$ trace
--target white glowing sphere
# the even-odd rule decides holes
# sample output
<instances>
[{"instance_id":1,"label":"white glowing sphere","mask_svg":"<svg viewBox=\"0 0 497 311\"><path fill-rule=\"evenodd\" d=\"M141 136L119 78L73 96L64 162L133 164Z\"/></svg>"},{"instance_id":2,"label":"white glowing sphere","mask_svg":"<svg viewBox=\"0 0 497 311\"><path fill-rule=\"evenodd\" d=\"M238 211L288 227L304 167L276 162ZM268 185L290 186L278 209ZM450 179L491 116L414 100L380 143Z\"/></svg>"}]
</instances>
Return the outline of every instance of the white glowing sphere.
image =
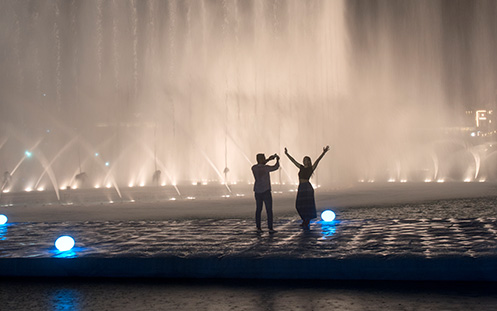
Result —
<instances>
[{"instance_id":1,"label":"white glowing sphere","mask_svg":"<svg viewBox=\"0 0 497 311\"><path fill-rule=\"evenodd\" d=\"M1 214L0 215L0 225L6 224L8 220L8 219L5 215Z\"/></svg>"},{"instance_id":2,"label":"white glowing sphere","mask_svg":"<svg viewBox=\"0 0 497 311\"><path fill-rule=\"evenodd\" d=\"M336 216L334 212L330 210L326 210L321 213L321 219L326 222L332 222L335 218Z\"/></svg>"},{"instance_id":3,"label":"white glowing sphere","mask_svg":"<svg viewBox=\"0 0 497 311\"><path fill-rule=\"evenodd\" d=\"M69 236L60 236L55 242L55 247L60 251L67 251L73 248L75 244L75 242L73 238Z\"/></svg>"}]
</instances>

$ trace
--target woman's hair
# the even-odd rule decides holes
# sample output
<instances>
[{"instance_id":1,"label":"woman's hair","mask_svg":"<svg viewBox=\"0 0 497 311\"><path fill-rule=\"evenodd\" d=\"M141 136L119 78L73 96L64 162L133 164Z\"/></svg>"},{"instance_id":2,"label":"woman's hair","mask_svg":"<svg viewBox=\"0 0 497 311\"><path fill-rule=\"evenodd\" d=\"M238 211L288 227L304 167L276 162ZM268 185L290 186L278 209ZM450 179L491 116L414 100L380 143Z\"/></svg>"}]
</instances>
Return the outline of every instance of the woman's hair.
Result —
<instances>
[{"instance_id":1,"label":"woman's hair","mask_svg":"<svg viewBox=\"0 0 497 311\"><path fill-rule=\"evenodd\" d=\"M303 159L303 164L305 167L305 163L306 159L308 159L312 167L312 162L310 157L309 156L305 156Z\"/></svg>"}]
</instances>

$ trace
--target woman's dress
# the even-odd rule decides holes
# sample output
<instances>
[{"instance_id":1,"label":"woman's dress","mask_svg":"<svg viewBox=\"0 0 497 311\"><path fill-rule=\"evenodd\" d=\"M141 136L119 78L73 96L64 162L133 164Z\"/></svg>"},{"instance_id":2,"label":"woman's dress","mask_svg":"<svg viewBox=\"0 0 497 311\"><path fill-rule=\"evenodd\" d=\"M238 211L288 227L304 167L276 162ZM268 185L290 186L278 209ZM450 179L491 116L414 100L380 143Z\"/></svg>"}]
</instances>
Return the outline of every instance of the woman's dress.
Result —
<instances>
[{"instance_id":1,"label":"woman's dress","mask_svg":"<svg viewBox=\"0 0 497 311\"><path fill-rule=\"evenodd\" d=\"M314 193L314 189L309 180L313 172L313 168L301 166L299 173L299 180L308 180L305 182L300 181L297 194L296 203L296 208L300 216L304 220L309 220L317 217L316 211L316 207Z\"/></svg>"}]
</instances>

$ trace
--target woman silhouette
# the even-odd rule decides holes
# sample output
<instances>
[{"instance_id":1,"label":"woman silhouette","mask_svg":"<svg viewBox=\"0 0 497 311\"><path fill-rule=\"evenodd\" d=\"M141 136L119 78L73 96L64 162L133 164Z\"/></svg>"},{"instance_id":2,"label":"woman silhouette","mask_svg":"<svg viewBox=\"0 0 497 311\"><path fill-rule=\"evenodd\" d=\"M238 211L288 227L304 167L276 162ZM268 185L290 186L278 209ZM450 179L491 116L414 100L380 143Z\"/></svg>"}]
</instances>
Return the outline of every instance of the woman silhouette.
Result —
<instances>
[{"instance_id":1,"label":"woman silhouette","mask_svg":"<svg viewBox=\"0 0 497 311\"><path fill-rule=\"evenodd\" d=\"M313 173L316 169L320 161L329 150L329 146L323 147L323 151L313 165L309 156L305 156L303 159L303 164L298 163L288 152L287 148L285 146L285 153L292 163L299 168L299 184L296 202L296 208L302 220L302 228L307 230L311 219L316 218L316 208L313 187L309 181Z\"/></svg>"}]
</instances>

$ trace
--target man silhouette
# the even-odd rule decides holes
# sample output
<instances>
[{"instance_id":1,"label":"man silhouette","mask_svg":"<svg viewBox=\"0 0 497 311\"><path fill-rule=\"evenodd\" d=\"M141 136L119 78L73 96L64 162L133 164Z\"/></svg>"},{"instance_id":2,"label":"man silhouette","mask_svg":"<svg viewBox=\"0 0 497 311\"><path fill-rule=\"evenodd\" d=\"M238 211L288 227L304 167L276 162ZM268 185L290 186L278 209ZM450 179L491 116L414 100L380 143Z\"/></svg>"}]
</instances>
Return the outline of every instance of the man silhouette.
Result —
<instances>
[{"instance_id":1,"label":"man silhouette","mask_svg":"<svg viewBox=\"0 0 497 311\"><path fill-rule=\"evenodd\" d=\"M270 233L275 232L273 228L272 196L271 191L270 172L275 171L279 168L279 156L275 154L266 159L264 153L259 153L256 157L258 163L252 166L252 170L255 180L254 189L256 204L256 217L255 215L257 231L262 233L261 224L261 212L264 204L266 208L268 228ZM266 163L274 159L276 159L275 165L266 165Z\"/></svg>"}]
</instances>

